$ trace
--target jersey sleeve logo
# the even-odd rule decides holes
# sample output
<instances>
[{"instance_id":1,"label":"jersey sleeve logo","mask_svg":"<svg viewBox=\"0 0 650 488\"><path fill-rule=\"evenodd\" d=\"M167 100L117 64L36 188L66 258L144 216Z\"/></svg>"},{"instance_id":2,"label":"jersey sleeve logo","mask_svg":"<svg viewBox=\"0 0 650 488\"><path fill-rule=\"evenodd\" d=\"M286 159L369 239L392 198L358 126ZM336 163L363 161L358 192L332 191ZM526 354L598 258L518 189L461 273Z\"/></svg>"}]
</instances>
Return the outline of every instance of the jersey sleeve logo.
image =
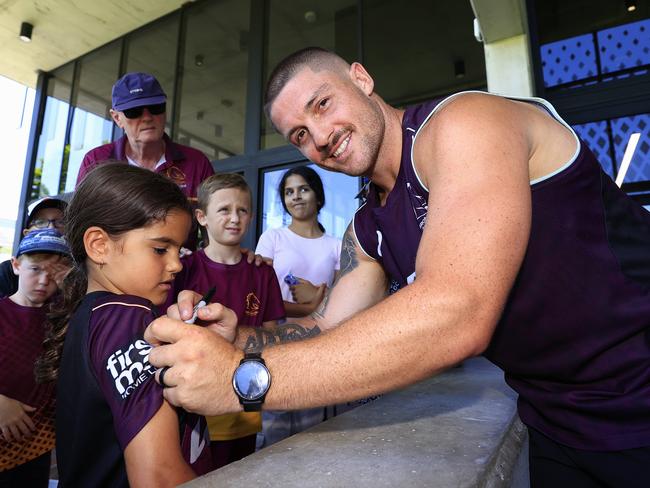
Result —
<instances>
[{"instance_id":1,"label":"jersey sleeve logo","mask_svg":"<svg viewBox=\"0 0 650 488\"><path fill-rule=\"evenodd\" d=\"M150 364L148 359L152 346L141 338L124 348L120 348L108 357L106 364L106 370L109 371L114 381L115 388L122 399L126 399L131 394L151 376L155 374L155 368Z\"/></svg>"}]
</instances>

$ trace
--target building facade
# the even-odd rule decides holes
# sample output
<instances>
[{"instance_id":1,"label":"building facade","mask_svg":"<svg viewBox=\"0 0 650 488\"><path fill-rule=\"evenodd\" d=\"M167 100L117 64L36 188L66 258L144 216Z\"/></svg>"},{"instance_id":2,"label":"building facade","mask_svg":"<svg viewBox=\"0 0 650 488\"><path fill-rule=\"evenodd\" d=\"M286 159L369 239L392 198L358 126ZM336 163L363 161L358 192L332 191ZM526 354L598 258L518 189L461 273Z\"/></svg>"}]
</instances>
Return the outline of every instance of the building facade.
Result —
<instances>
[{"instance_id":1,"label":"building facade","mask_svg":"<svg viewBox=\"0 0 650 488\"><path fill-rule=\"evenodd\" d=\"M624 173L623 188L647 204L650 190L650 0L474 0L452 1L412 0L407 4L393 0L334 0L328 3L303 0L202 0L191 3L51 71L39 73L35 110L26 165L21 206L40 196L72 192L80 163L86 151L122 136L109 117L112 83L125 72L142 71L156 75L168 95L167 132L173 140L204 151L218 171L234 171L244 174L256 197L256 217L246 244L252 247L265 227L287 223L275 188L282 172L290 166L307 162L276 133L262 115L262 91L269 73L282 57L302 47L316 45L333 50L349 61L361 61L375 78L377 92L389 103L400 107L461 90L486 90L512 96L540 96L551 100L584 141L598 154L605 170L615 179ZM340 237L357 205L358 179L322 171L328 202L320 218L327 231ZM629 169L622 167L627 152L631 155Z\"/></svg>"}]
</instances>

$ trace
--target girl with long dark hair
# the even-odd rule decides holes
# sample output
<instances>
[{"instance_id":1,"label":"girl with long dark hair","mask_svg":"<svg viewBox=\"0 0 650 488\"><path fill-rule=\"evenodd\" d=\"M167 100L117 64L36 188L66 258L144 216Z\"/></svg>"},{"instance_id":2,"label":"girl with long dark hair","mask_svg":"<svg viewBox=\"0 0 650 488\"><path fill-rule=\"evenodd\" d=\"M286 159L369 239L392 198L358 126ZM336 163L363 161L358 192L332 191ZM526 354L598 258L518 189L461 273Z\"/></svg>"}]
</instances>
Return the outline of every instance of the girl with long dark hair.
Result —
<instances>
[{"instance_id":1,"label":"girl with long dark hair","mask_svg":"<svg viewBox=\"0 0 650 488\"><path fill-rule=\"evenodd\" d=\"M285 172L279 184L278 190L284 210L291 216L291 222L288 227L267 230L260 238L255 253L273 259L273 266L278 277L288 318L309 315L320 304L327 287L332 285L339 263L341 244L340 240L325 234L325 230L318 220L318 214L325 204L325 196L322 181L316 171L307 166L297 166ZM287 412L279 411L263 411L263 446L267 446L310 427L324 420L328 410L320 408ZM293 279L297 280L297 284L287 283Z\"/></svg>"},{"instance_id":2,"label":"girl with long dark hair","mask_svg":"<svg viewBox=\"0 0 650 488\"><path fill-rule=\"evenodd\" d=\"M41 381L57 380L56 439L57 465L62 486L175 486L211 469L205 418L190 414L180 414L164 400L161 387L154 381L155 369L147 362L151 346L142 339L145 328L158 314L156 307L165 301L175 274L180 270L179 250L191 226L191 211L185 196L175 183L153 172L121 164L106 164L92 171L77 189L65 215L65 230L75 266L63 282L63 304L50 316L50 329L44 345L45 353L37 365L37 375Z\"/></svg>"},{"instance_id":3,"label":"girl with long dark hair","mask_svg":"<svg viewBox=\"0 0 650 488\"><path fill-rule=\"evenodd\" d=\"M316 309L323 297L325 290L333 283L339 264L341 241L327 234L318 219L318 214L325 204L325 196L322 181L317 172L307 166L299 166L290 169L283 175L278 186L278 190L283 208L291 217L291 223L286 227L268 230L261 235L255 253L273 259L273 265L279 280L288 318L308 315ZM296 279L297 285L291 283L292 277Z\"/></svg>"}]
</instances>

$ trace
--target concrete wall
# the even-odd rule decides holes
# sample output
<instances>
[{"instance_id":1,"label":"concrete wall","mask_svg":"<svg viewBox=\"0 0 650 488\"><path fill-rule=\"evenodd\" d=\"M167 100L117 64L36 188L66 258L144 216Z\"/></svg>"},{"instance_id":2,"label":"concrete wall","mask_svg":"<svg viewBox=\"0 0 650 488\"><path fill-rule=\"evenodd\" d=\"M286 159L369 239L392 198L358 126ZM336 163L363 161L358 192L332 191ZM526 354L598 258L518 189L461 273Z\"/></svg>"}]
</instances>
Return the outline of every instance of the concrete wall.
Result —
<instances>
[{"instance_id":1,"label":"concrete wall","mask_svg":"<svg viewBox=\"0 0 650 488\"><path fill-rule=\"evenodd\" d=\"M485 52L486 70L489 91L497 94L517 96L532 96L534 92L534 83L527 25L526 9L524 0L469 0L477 19Z\"/></svg>"},{"instance_id":2,"label":"concrete wall","mask_svg":"<svg viewBox=\"0 0 650 488\"><path fill-rule=\"evenodd\" d=\"M534 87L528 39L527 35L523 34L484 45L488 88L490 92L503 95L520 96L534 96Z\"/></svg>"},{"instance_id":3,"label":"concrete wall","mask_svg":"<svg viewBox=\"0 0 650 488\"><path fill-rule=\"evenodd\" d=\"M460 487L511 487L522 488L528 486L527 456L527 431L516 415L515 393L505 385L501 371L482 358L467 361L461 366L401 391L394 392L258 452L246 458L184 485L192 488L253 486L258 487L409 487L413 486Z\"/></svg>"}]
</instances>

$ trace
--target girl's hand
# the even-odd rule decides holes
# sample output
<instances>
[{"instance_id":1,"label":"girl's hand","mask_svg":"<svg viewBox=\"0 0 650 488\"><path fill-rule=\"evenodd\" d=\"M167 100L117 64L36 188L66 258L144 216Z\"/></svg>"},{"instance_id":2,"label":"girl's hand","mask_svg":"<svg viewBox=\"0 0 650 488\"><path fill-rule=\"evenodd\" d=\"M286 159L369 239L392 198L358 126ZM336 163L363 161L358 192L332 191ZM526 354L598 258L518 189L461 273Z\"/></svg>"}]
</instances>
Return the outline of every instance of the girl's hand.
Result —
<instances>
[{"instance_id":1,"label":"girl's hand","mask_svg":"<svg viewBox=\"0 0 650 488\"><path fill-rule=\"evenodd\" d=\"M307 280L298 277L299 284L291 286L290 287L294 301L300 304L312 303L317 300L317 304L321 301L325 290L328 287L324 284L317 286Z\"/></svg>"},{"instance_id":2,"label":"girl's hand","mask_svg":"<svg viewBox=\"0 0 650 488\"><path fill-rule=\"evenodd\" d=\"M28 413L35 412L35 408L4 395L0 395L0 431L3 439L7 442L16 442L25 440L31 437L36 428Z\"/></svg>"},{"instance_id":3,"label":"girl's hand","mask_svg":"<svg viewBox=\"0 0 650 488\"><path fill-rule=\"evenodd\" d=\"M198 310L197 321L197 325L201 325L215 332L232 344L235 340L237 332L237 317L234 311L218 303L211 303ZM192 317L194 305L200 301L202 297L198 293L188 290L184 290L178 294L178 303L169 307L167 311L167 316L171 318L184 321Z\"/></svg>"}]
</instances>

